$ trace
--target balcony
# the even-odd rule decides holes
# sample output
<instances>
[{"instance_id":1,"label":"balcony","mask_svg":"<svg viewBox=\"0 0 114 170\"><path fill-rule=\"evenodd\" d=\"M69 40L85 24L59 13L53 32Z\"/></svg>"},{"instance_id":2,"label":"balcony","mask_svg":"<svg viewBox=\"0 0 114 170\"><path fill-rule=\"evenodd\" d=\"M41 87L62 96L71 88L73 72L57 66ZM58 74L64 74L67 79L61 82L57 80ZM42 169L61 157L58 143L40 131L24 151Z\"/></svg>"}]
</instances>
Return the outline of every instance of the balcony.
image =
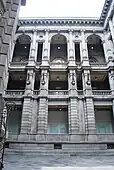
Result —
<instances>
[{"instance_id":1,"label":"balcony","mask_svg":"<svg viewBox=\"0 0 114 170\"><path fill-rule=\"evenodd\" d=\"M106 68L107 66L107 64L105 63L94 63L90 62L90 66L94 68L101 69L102 68Z\"/></svg>"},{"instance_id":2,"label":"balcony","mask_svg":"<svg viewBox=\"0 0 114 170\"><path fill-rule=\"evenodd\" d=\"M5 97L10 98L19 98L23 97L24 93L24 90L6 90L5 93Z\"/></svg>"},{"instance_id":3,"label":"balcony","mask_svg":"<svg viewBox=\"0 0 114 170\"><path fill-rule=\"evenodd\" d=\"M101 98L110 98L112 94L111 90L93 90L92 92L95 98L98 98L96 97Z\"/></svg>"},{"instance_id":4,"label":"balcony","mask_svg":"<svg viewBox=\"0 0 114 170\"><path fill-rule=\"evenodd\" d=\"M28 63L28 61L24 61L22 62L10 62L10 67L15 67L18 68L16 67L26 66Z\"/></svg>"},{"instance_id":5,"label":"balcony","mask_svg":"<svg viewBox=\"0 0 114 170\"><path fill-rule=\"evenodd\" d=\"M49 90L48 92L48 96L51 98L68 98L68 90Z\"/></svg>"}]
</instances>

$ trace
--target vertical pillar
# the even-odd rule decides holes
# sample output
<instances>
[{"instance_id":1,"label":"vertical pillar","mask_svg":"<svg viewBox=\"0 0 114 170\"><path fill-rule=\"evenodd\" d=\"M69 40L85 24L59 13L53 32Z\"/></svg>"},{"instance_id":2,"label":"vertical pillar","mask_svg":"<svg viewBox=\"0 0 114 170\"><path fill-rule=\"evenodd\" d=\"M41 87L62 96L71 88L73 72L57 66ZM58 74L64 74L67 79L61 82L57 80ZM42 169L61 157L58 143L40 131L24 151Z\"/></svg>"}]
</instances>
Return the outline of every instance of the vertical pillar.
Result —
<instances>
[{"instance_id":1,"label":"vertical pillar","mask_svg":"<svg viewBox=\"0 0 114 170\"><path fill-rule=\"evenodd\" d=\"M41 79L40 90L41 88L40 92L39 105L39 109L38 122L38 126L37 133L42 134L43 134L47 133L48 113L48 102L47 98L48 94L48 85L49 75L48 70L42 70L41 75Z\"/></svg>"},{"instance_id":2,"label":"vertical pillar","mask_svg":"<svg viewBox=\"0 0 114 170\"><path fill-rule=\"evenodd\" d=\"M109 26L111 33L113 43L114 45L114 30L113 25L111 19L109 19Z\"/></svg>"},{"instance_id":3,"label":"vertical pillar","mask_svg":"<svg viewBox=\"0 0 114 170\"><path fill-rule=\"evenodd\" d=\"M41 97L40 96L39 103L39 111L38 120L37 133L39 134L43 134L47 133L47 111L48 105L47 98L43 97L45 98Z\"/></svg>"},{"instance_id":4,"label":"vertical pillar","mask_svg":"<svg viewBox=\"0 0 114 170\"><path fill-rule=\"evenodd\" d=\"M111 72L109 72L109 80L110 88L112 92L112 95L114 95L114 70L111 70Z\"/></svg>"},{"instance_id":5,"label":"vertical pillar","mask_svg":"<svg viewBox=\"0 0 114 170\"><path fill-rule=\"evenodd\" d=\"M84 70L82 78L83 78L83 85L85 97L85 105L84 103L85 109L85 114L84 112L85 116L85 128L86 134L94 134L96 133L95 118L94 111L94 107L92 95L92 90L90 76L90 71L88 70Z\"/></svg>"},{"instance_id":6,"label":"vertical pillar","mask_svg":"<svg viewBox=\"0 0 114 170\"><path fill-rule=\"evenodd\" d=\"M102 42L104 42L103 45L105 56L106 61L108 64L109 59L112 59L113 57L113 49L112 51L113 48L112 43L110 39L110 35L105 32L104 31L104 36L105 40Z\"/></svg>"},{"instance_id":7,"label":"vertical pillar","mask_svg":"<svg viewBox=\"0 0 114 170\"><path fill-rule=\"evenodd\" d=\"M26 86L25 91L25 95L30 96L33 94L34 87L35 75L34 71L32 70L28 70L27 73Z\"/></svg>"},{"instance_id":8,"label":"vertical pillar","mask_svg":"<svg viewBox=\"0 0 114 170\"><path fill-rule=\"evenodd\" d=\"M37 127L38 113L38 101L36 99L33 101L32 114L32 119L31 128L31 132L32 134L36 134L37 132Z\"/></svg>"},{"instance_id":9,"label":"vertical pillar","mask_svg":"<svg viewBox=\"0 0 114 170\"><path fill-rule=\"evenodd\" d=\"M73 35L72 37L73 30L69 30L69 46L68 44L69 51L69 55L68 59L69 61L69 65L75 65L75 57L74 53L73 40Z\"/></svg>"},{"instance_id":10,"label":"vertical pillar","mask_svg":"<svg viewBox=\"0 0 114 170\"><path fill-rule=\"evenodd\" d=\"M79 117L77 109L78 108L77 101L77 87L76 74L75 70L69 70L69 82L68 80L69 84L69 99L70 97L69 103L69 107L68 111L69 109L69 115L68 113L69 117L69 133L74 134L80 133L79 132Z\"/></svg>"},{"instance_id":11,"label":"vertical pillar","mask_svg":"<svg viewBox=\"0 0 114 170\"><path fill-rule=\"evenodd\" d=\"M31 126L32 112L32 102L31 98L26 97L24 98L23 107L22 115L21 124L21 134L26 133L24 134L29 134L31 131Z\"/></svg>"},{"instance_id":12,"label":"vertical pillar","mask_svg":"<svg viewBox=\"0 0 114 170\"><path fill-rule=\"evenodd\" d=\"M82 99L79 99L78 104L79 118L79 130L80 134L84 134L85 132L85 126L84 113L84 104Z\"/></svg>"},{"instance_id":13,"label":"vertical pillar","mask_svg":"<svg viewBox=\"0 0 114 170\"><path fill-rule=\"evenodd\" d=\"M84 66L88 66L89 64L88 51L87 46L87 42L85 41L85 37L84 30L81 30L81 45L80 45L82 53L81 52L82 57L81 55L81 61Z\"/></svg>"},{"instance_id":14,"label":"vertical pillar","mask_svg":"<svg viewBox=\"0 0 114 170\"><path fill-rule=\"evenodd\" d=\"M69 114L69 133L72 134L78 134L79 132L79 117L77 109L78 107L77 98L76 97L74 98L70 98L69 109L70 113Z\"/></svg>"},{"instance_id":15,"label":"vertical pillar","mask_svg":"<svg viewBox=\"0 0 114 170\"><path fill-rule=\"evenodd\" d=\"M29 65L34 65L35 60L36 56L36 49L37 51L36 46L37 34L37 30L33 30L33 36L31 42L30 50L29 61Z\"/></svg>"},{"instance_id":16,"label":"vertical pillar","mask_svg":"<svg viewBox=\"0 0 114 170\"><path fill-rule=\"evenodd\" d=\"M49 48L49 30L45 30L45 40L44 45L43 52L42 65L48 65L49 57L49 50L48 52Z\"/></svg>"}]
</instances>

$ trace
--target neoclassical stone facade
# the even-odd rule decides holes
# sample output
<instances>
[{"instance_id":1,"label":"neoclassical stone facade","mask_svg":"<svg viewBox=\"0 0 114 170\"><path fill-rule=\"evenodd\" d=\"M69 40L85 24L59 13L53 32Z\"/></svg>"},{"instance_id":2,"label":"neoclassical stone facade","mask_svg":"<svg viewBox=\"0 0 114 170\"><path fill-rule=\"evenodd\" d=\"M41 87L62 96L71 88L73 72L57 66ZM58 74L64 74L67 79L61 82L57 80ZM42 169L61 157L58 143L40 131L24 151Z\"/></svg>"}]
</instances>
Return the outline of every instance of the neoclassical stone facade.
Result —
<instances>
[{"instance_id":1,"label":"neoclassical stone facade","mask_svg":"<svg viewBox=\"0 0 114 170\"><path fill-rule=\"evenodd\" d=\"M35 142L41 144L43 141L45 147L48 143L52 142L49 147L50 147L57 142L62 144L69 143L64 147L68 148L69 144L81 142L92 142L96 143L109 142L113 143L114 137L114 17L113 13L114 9L114 1L106 0L101 16L99 20L91 19L70 19L66 18L28 19L19 20L20 26L13 39L8 63L7 76L5 76L5 88L4 98L6 101L15 103L8 117L8 135L7 142L12 143ZM60 146L53 145L56 147L62 147Z\"/></svg>"}]
</instances>

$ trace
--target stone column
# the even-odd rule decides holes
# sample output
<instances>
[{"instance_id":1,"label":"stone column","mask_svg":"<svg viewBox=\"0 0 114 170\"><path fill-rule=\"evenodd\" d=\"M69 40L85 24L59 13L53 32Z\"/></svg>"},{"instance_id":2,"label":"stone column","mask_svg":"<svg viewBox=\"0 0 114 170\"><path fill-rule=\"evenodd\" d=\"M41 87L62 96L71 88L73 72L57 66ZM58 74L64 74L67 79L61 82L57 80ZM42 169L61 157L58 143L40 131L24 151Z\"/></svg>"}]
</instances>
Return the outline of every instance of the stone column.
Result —
<instances>
[{"instance_id":1,"label":"stone column","mask_svg":"<svg viewBox=\"0 0 114 170\"><path fill-rule=\"evenodd\" d=\"M103 44L105 55L106 62L107 62L111 59L113 58L113 49L112 51L113 47L110 37L110 34L109 34L105 32L104 31L104 35L105 39Z\"/></svg>"},{"instance_id":2,"label":"stone column","mask_svg":"<svg viewBox=\"0 0 114 170\"><path fill-rule=\"evenodd\" d=\"M24 134L22 133L27 134L29 134L31 131L31 125L32 119L31 121L32 117L32 102L31 98L27 97L24 97L23 108L22 112L21 127L21 132L19 133Z\"/></svg>"},{"instance_id":3,"label":"stone column","mask_svg":"<svg viewBox=\"0 0 114 170\"><path fill-rule=\"evenodd\" d=\"M49 62L48 64L49 60L49 51L48 53L49 47L49 30L45 30L45 40L44 45L43 52L42 65L49 65Z\"/></svg>"},{"instance_id":4,"label":"stone column","mask_svg":"<svg viewBox=\"0 0 114 170\"><path fill-rule=\"evenodd\" d=\"M40 97L39 102L39 113L38 118L37 133L39 134L43 134L47 133L47 118L48 114L47 116L48 112L47 114L48 106L48 102L46 97L42 98L44 97Z\"/></svg>"},{"instance_id":5,"label":"stone column","mask_svg":"<svg viewBox=\"0 0 114 170\"><path fill-rule=\"evenodd\" d=\"M111 70L109 73L109 80L110 88L112 92L113 97L114 95L114 70Z\"/></svg>"},{"instance_id":6,"label":"stone column","mask_svg":"<svg viewBox=\"0 0 114 170\"><path fill-rule=\"evenodd\" d=\"M88 51L87 47L87 43L85 39L85 37L84 30L81 30L81 45L80 46L82 51L81 56L82 54L81 59L81 61L84 66L88 66L89 64Z\"/></svg>"},{"instance_id":7,"label":"stone column","mask_svg":"<svg viewBox=\"0 0 114 170\"><path fill-rule=\"evenodd\" d=\"M74 64L72 65L76 64L73 62L75 62L75 58L73 44L73 34L72 36L73 30L69 30L69 59L68 59L71 65Z\"/></svg>"},{"instance_id":8,"label":"stone column","mask_svg":"<svg viewBox=\"0 0 114 170\"><path fill-rule=\"evenodd\" d=\"M69 82L68 80L69 84L69 100L70 98L69 103L69 107L68 111L69 109L69 115L68 113L69 117L69 133L71 134L75 134L79 133L79 117L78 113L77 98L77 87L76 74L75 70L69 70L69 78L68 76Z\"/></svg>"},{"instance_id":9,"label":"stone column","mask_svg":"<svg viewBox=\"0 0 114 170\"><path fill-rule=\"evenodd\" d=\"M70 68L68 76L68 83L69 89L68 87L69 91L69 95L72 96L76 96L77 94L77 84L76 71L75 70L71 70Z\"/></svg>"},{"instance_id":10,"label":"stone column","mask_svg":"<svg viewBox=\"0 0 114 170\"><path fill-rule=\"evenodd\" d=\"M31 41L30 52L29 57L29 61L28 65L29 65L33 66L35 63L36 56L37 54L37 50L36 46L37 42L36 43L37 39L37 30L33 30L33 36Z\"/></svg>"},{"instance_id":11,"label":"stone column","mask_svg":"<svg viewBox=\"0 0 114 170\"><path fill-rule=\"evenodd\" d=\"M37 132L37 128L38 114L38 103L37 99L34 99L33 101L32 114L32 119L31 128L31 132L32 134L36 134Z\"/></svg>"},{"instance_id":12,"label":"stone column","mask_svg":"<svg viewBox=\"0 0 114 170\"><path fill-rule=\"evenodd\" d=\"M84 112L84 104L83 99L79 99L78 104L79 120L79 130L80 134L85 134L85 125Z\"/></svg>"},{"instance_id":13,"label":"stone column","mask_svg":"<svg viewBox=\"0 0 114 170\"><path fill-rule=\"evenodd\" d=\"M111 19L109 19L109 26L111 33L113 43L114 45L114 30L113 25Z\"/></svg>"},{"instance_id":14,"label":"stone column","mask_svg":"<svg viewBox=\"0 0 114 170\"><path fill-rule=\"evenodd\" d=\"M85 126L86 134L95 134L96 132L95 120L94 109L93 99L92 94L92 90L90 76L90 71L88 70L84 70L82 78L83 78L83 84L85 99L85 114L84 112L85 116L85 122L86 128Z\"/></svg>"},{"instance_id":15,"label":"stone column","mask_svg":"<svg viewBox=\"0 0 114 170\"><path fill-rule=\"evenodd\" d=\"M42 70L41 75L40 91L39 105L39 109L38 122L38 126L37 133L39 134L43 134L47 133L48 113L48 98L47 100L48 92L48 86L49 74L47 70Z\"/></svg>"},{"instance_id":16,"label":"stone column","mask_svg":"<svg viewBox=\"0 0 114 170\"><path fill-rule=\"evenodd\" d=\"M33 94L34 88L35 76L35 72L32 70L28 70L27 73L26 83L25 94L27 96L31 96Z\"/></svg>"}]
</instances>

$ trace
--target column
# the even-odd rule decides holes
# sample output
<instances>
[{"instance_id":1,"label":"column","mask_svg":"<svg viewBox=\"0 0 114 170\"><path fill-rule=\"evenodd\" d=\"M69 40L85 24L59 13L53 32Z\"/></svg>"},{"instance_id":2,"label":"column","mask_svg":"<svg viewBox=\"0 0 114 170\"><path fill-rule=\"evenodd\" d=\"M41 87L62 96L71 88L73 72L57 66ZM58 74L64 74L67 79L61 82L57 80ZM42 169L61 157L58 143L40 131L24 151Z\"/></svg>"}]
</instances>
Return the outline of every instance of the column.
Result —
<instances>
[{"instance_id":1,"label":"column","mask_svg":"<svg viewBox=\"0 0 114 170\"><path fill-rule=\"evenodd\" d=\"M110 88L112 92L112 95L114 95L114 70L111 70L109 73L109 80Z\"/></svg>"},{"instance_id":2,"label":"column","mask_svg":"<svg viewBox=\"0 0 114 170\"><path fill-rule=\"evenodd\" d=\"M113 42L114 45L114 30L113 25L111 19L109 19L109 27L110 29Z\"/></svg>"},{"instance_id":3,"label":"column","mask_svg":"<svg viewBox=\"0 0 114 170\"><path fill-rule=\"evenodd\" d=\"M48 53L49 47L49 30L45 30L45 40L44 45L43 52L42 65L48 65L49 63L48 64L49 58L49 51Z\"/></svg>"},{"instance_id":4,"label":"column","mask_svg":"<svg viewBox=\"0 0 114 170\"><path fill-rule=\"evenodd\" d=\"M37 42L36 44L37 36L37 30L33 30L33 37L31 43L30 51L29 60L29 65L34 65L35 60L36 58L37 50L36 46Z\"/></svg>"},{"instance_id":5,"label":"column","mask_svg":"<svg viewBox=\"0 0 114 170\"><path fill-rule=\"evenodd\" d=\"M90 79L91 75L90 77L90 71L88 70L83 70L82 78L83 84L83 90L84 94L88 96L92 95L92 91L91 82L91 77Z\"/></svg>"},{"instance_id":6,"label":"column","mask_svg":"<svg viewBox=\"0 0 114 170\"><path fill-rule=\"evenodd\" d=\"M69 110L68 108L69 112L69 133L72 134L78 134L79 132L79 119L78 108L77 110L78 106L77 99L75 96L74 98L70 98L69 105Z\"/></svg>"},{"instance_id":7,"label":"column","mask_svg":"<svg viewBox=\"0 0 114 170\"><path fill-rule=\"evenodd\" d=\"M32 114L32 119L31 128L31 132L32 134L36 134L37 132L37 127L38 113L38 103L37 99L34 99L33 101Z\"/></svg>"},{"instance_id":8,"label":"column","mask_svg":"<svg viewBox=\"0 0 114 170\"><path fill-rule=\"evenodd\" d=\"M32 70L28 70L27 72L26 85L25 92L25 96L31 96L33 94L34 88L35 76L35 72Z\"/></svg>"},{"instance_id":9,"label":"column","mask_svg":"<svg viewBox=\"0 0 114 170\"><path fill-rule=\"evenodd\" d=\"M75 134L79 133L79 119L78 110L77 95L77 87L76 74L75 70L69 70L69 76L68 78L69 82L68 80L69 84L69 100L70 98L69 103L69 110L68 108L69 112L69 133L71 134Z\"/></svg>"},{"instance_id":10,"label":"column","mask_svg":"<svg viewBox=\"0 0 114 170\"><path fill-rule=\"evenodd\" d=\"M81 30L81 42L80 46L82 51L81 56L82 54L81 59L81 61L84 66L88 66L89 64L88 51L87 46L87 42L85 41L85 37L84 30Z\"/></svg>"},{"instance_id":11,"label":"column","mask_svg":"<svg viewBox=\"0 0 114 170\"><path fill-rule=\"evenodd\" d=\"M71 70L69 70L68 79L69 93L70 96L75 96L76 98L77 92L77 84L76 71L74 70L69 69Z\"/></svg>"},{"instance_id":12,"label":"column","mask_svg":"<svg viewBox=\"0 0 114 170\"><path fill-rule=\"evenodd\" d=\"M114 70L111 70L111 72L109 72L109 80L110 88L112 92L112 102L113 102L112 106L113 112L113 117L114 115Z\"/></svg>"},{"instance_id":13,"label":"column","mask_svg":"<svg viewBox=\"0 0 114 170\"><path fill-rule=\"evenodd\" d=\"M39 134L43 134L47 133L48 116L48 98L47 100L48 92L48 85L49 75L48 70L42 70L41 74L41 78L40 89L41 89L40 91L39 106L39 111L38 120L37 133Z\"/></svg>"},{"instance_id":14,"label":"column","mask_svg":"<svg viewBox=\"0 0 114 170\"><path fill-rule=\"evenodd\" d=\"M32 114L32 102L31 98L27 97L24 98L23 107L22 113L21 126L21 132L19 133L24 134L22 133L26 134L29 134L31 132L31 128Z\"/></svg>"},{"instance_id":15,"label":"column","mask_svg":"<svg viewBox=\"0 0 114 170\"><path fill-rule=\"evenodd\" d=\"M38 117L37 130L38 135L39 134L43 134L47 133L47 121L48 111L47 113L48 107L48 102L47 98L43 97L45 98L41 97L40 96L39 103L39 113Z\"/></svg>"},{"instance_id":16,"label":"column","mask_svg":"<svg viewBox=\"0 0 114 170\"><path fill-rule=\"evenodd\" d=\"M79 130L80 134L85 134L85 125L84 112L84 104L83 99L79 99L78 101L78 105L79 117Z\"/></svg>"},{"instance_id":17,"label":"column","mask_svg":"<svg viewBox=\"0 0 114 170\"><path fill-rule=\"evenodd\" d=\"M70 66L75 65L75 57L74 53L73 40L73 34L72 36L73 30L69 30L69 46L68 44L69 50L69 58L68 56L69 65L72 65Z\"/></svg>"},{"instance_id":18,"label":"column","mask_svg":"<svg viewBox=\"0 0 114 170\"><path fill-rule=\"evenodd\" d=\"M85 110L84 115L85 113L85 130L86 134L95 134L96 132L95 119L94 110L94 106L92 94L91 79L90 80L91 75L90 77L90 72L89 70L85 70L84 69L82 78L83 80L83 84L85 99L85 105L84 103Z\"/></svg>"},{"instance_id":19,"label":"column","mask_svg":"<svg viewBox=\"0 0 114 170\"><path fill-rule=\"evenodd\" d=\"M105 40L103 41L103 45L105 56L106 62L107 62L111 59L113 58L113 49L112 51L113 48L112 43L110 39L110 35L108 33L104 32L104 36Z\"/></svg>"}]
</instances>

